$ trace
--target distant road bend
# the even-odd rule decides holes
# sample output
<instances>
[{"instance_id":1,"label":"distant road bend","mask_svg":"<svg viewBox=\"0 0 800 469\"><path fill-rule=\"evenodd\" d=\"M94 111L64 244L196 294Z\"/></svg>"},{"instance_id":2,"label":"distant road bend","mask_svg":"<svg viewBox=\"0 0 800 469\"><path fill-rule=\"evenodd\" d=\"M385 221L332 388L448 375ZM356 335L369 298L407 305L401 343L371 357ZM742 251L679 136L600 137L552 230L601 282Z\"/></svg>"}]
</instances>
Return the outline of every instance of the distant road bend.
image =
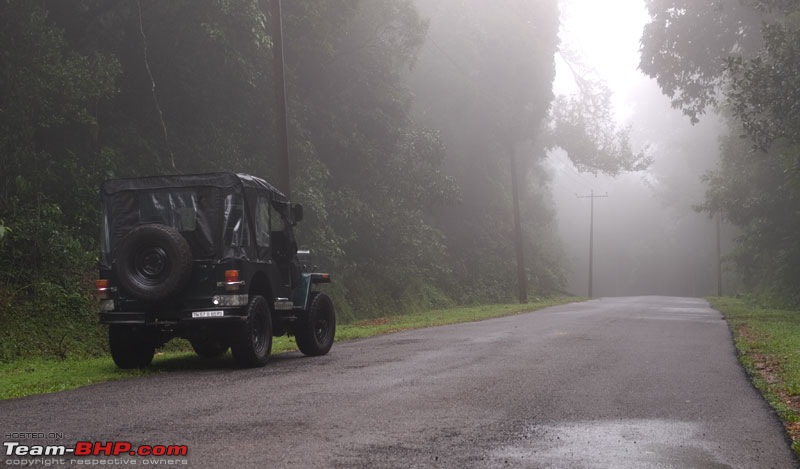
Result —
<instances>
[{"instance_id":1,"label":"distant road bend","mask_svg":"<svg viewBox=\"0 0 800 469\"><path fill-rule=\"evenodd\" d=\"M219 369L166 373L123 382L109 383L57 394L0 402L3 431L63 432L65 440L128 441L138 444L187 444L190 467L358 467L381 468L413 467L538 468L798 468L779 421L748 381L735 356L729 331L721 315L699 299L660 297L630 297L593 300L500 319L419 330L336 344L328 357L304 358L298 353L276 356L265 368L253 370Z\"/></svg>"}]
</instances>

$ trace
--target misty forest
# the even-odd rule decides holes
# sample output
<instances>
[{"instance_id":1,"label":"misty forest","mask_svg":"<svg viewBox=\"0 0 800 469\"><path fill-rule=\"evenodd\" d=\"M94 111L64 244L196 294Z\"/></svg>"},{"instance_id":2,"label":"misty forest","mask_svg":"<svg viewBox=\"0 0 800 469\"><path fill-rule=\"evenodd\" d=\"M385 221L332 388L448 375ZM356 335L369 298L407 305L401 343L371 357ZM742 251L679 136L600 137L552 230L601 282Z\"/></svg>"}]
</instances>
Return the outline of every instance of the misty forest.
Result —
<instances>
[{"instance_id":1,"label":"misty forest","mask_svg":"<svg viewBox=\"0 0 800 469\"><path fill-rule=\"evenodd\" d=\"M775 306L800 307L800 36L800 3L793 0L644 0L623 2L642 11L628 52L606 47L604 58L629 53L624 72L637 78L619 87L569 33L591 43L627 16L607 11L587 27L569 21L587 4L612 4L574 0L284 0L282 13L292 199L305 207L305 220L297 226L299 242L335 280L327 289L343 322L463 304L501 303L554 295L594 296L643 295L709 296L741 294ZM99 248L99 186L105 179L163 174L233 171L272 179L278 161L270 0L73 0L1 0L0 13L0 360L63 348L63 342L88 330L101 337L93 291ZM44 326L55 323L70 325L57 331ZM74 344L70 353L93 353ZM591 229L593 274L589 275Z\"/></svg>"}]
</instances>

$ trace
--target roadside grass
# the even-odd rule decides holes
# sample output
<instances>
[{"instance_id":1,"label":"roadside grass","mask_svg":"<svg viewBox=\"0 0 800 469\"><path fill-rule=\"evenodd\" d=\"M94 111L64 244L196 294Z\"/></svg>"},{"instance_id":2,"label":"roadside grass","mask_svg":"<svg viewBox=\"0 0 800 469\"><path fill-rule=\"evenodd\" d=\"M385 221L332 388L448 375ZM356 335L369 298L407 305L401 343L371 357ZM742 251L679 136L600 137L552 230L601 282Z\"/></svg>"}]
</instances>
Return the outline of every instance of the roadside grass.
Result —
<instances>
[{"instance_id":1,"label":"roadside grass","mask_svg":"<svg viewBox=\"0 0 800 469\"><path fill-rule=\"evenodd\" d=\"M750 305L742 299L726 298L708 298L714 308L720 311L726 319L733 334L736 347L741 361L752 381L779 415L792 441L792 449L800 456L800 311L771 309Z\"/></svg>"},{"instance_id":2,"label":"roadside grass","mask_svg":"<svg viewBox=\"0 0 800 469\"><path fill-rule=\"evenodd\" d=\"M158 352L151 366L145 369L119 370L109 356L85 358L67 358L63 360L22 359L0 364L0 400L61 391L104 382L127 379L154 374L179 371L236 368L229 353L218 359L202 359L196 356L186 341L171 341L166 350ZM336 342L338 342L427 327L476 321L535 311L543 308L584 300L577 298L554 298L538 300L525 304L504 304L449 308L403 315L382 317L350 324L337 325ZM294 339L285 336L273 338L273 355L297 350Z\"/></svg>"}]
</instances>

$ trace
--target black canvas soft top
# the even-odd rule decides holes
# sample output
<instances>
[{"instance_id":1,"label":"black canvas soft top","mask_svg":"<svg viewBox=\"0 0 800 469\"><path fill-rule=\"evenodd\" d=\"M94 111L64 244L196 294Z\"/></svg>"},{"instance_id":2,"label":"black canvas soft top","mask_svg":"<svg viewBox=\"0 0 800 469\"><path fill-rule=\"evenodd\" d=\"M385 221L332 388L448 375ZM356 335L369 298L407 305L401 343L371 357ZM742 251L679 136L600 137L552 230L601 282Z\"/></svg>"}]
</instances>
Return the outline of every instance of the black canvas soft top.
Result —
<instances>
[{"instance_id":1,"label":"black canvas soft top","mask_svg":"<svg viewBox=\"0 0 800 469\"><path fill-rule=\"evenodd\" d=\"M288 198L280 191L263 179L247 174L224 172L213 173L180 175L155 176L135 178L117 179L105 181L100 188L105 196L110 196L121 192L143 190L154 190L176 188L205 187L231 188L264 190L270 193L272 199L282 202L288 202Z\"/></svg>"}]
</instances>

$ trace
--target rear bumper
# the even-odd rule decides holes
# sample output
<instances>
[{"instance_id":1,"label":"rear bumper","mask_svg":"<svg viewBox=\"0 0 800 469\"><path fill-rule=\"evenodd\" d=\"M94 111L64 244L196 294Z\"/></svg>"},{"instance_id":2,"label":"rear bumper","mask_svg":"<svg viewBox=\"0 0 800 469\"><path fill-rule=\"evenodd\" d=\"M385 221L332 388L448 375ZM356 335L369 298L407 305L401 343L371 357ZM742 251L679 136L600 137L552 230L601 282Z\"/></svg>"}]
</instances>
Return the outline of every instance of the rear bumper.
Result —
<instances>
[{"instance_id":1,"label":"rear bumper","mask_svg":"<svg viewBox=\"0 0 800 469\"><path fill-rule=\"evenodd\" d=\"M141 325L146 324L146 313L140 312L100 312L100 324L120 324Z\"/></svg>"},{"instance_id":2,"label":"rear bumper","mask_svg":"<svg viewBox=\"0 0 800 469\"><path fill-rule=\"evenodd\" d=\"M246 312L244 308L239 307L235 308L224 308L202 309L182 311L176 314L161 314L153 312L122 312L116 311L100 313L99 322L103 324L136 325L183 327L206 326L210 324L236 322L246 319Z\"/></svg>"},{"instance_id":3,"label":"rear bumper","mask_svg":"<svg viewBox=\"0 0 800 469\"><path fill-rule=\"evenodd\" d=\"M104 324L152 325L168 325L219 322L243 319L246 315L246 308L249 298L247 294L231 294L227 295L215 295L210 299L194 305L171 306L136 302L116 302L112 299L101 300L99 316L99 323Z\"/></svg>"}]
</instances>

